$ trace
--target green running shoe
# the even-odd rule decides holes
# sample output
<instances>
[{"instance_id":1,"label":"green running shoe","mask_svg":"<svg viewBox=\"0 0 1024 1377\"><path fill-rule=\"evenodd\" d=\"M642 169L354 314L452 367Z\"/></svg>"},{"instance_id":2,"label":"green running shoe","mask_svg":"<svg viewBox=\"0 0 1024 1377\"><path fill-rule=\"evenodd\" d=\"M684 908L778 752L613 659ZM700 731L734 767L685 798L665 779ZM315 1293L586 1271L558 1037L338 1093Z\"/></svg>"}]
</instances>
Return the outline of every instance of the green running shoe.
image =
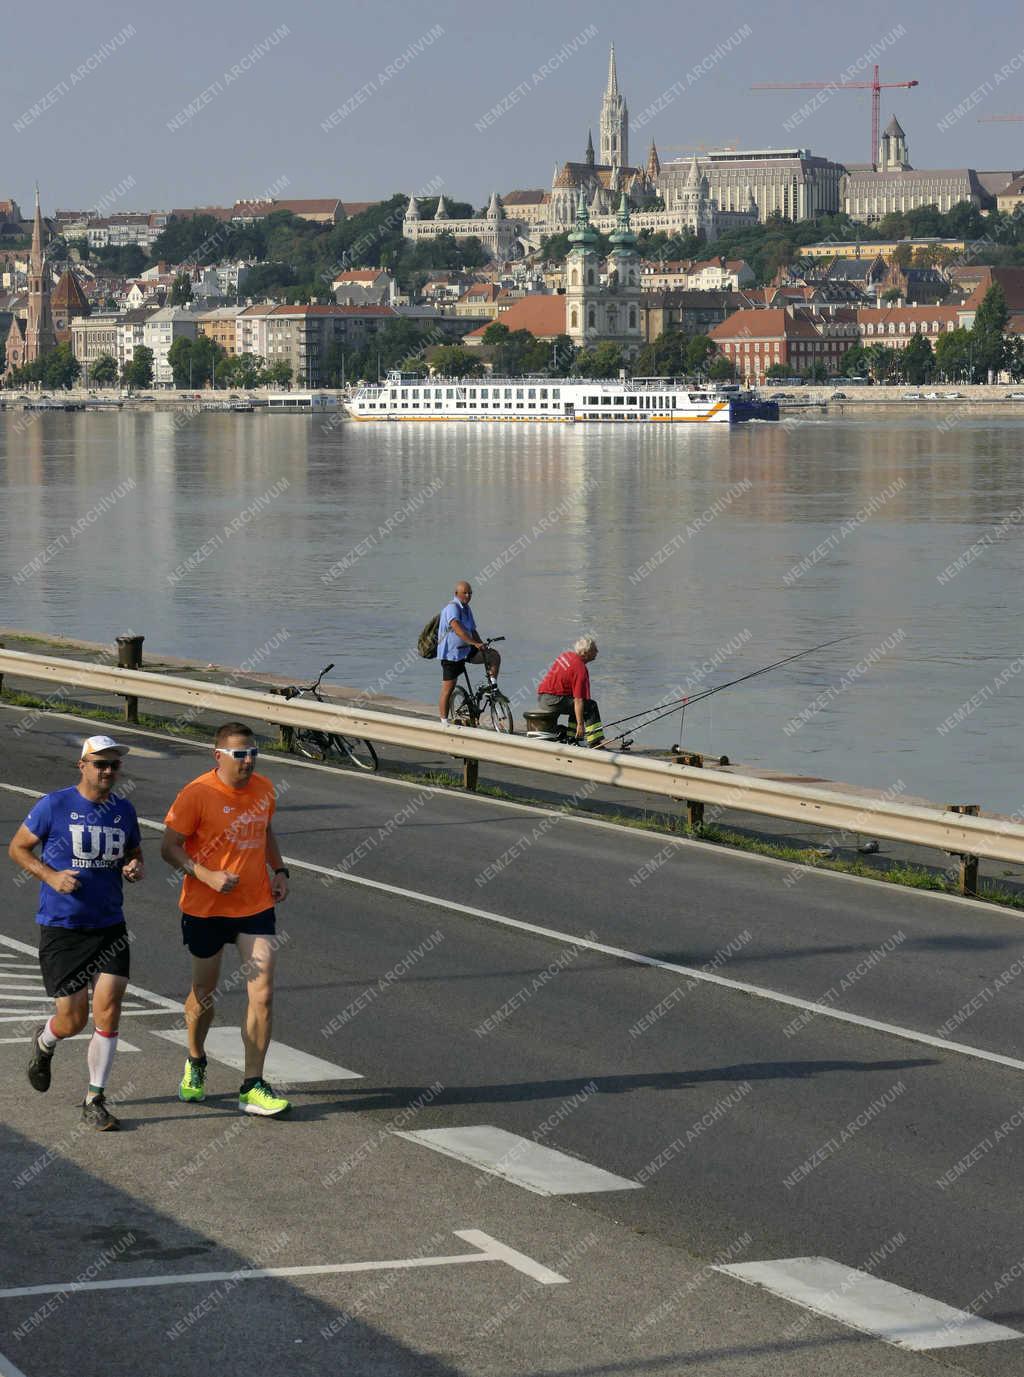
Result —
<instances>
[{"instance_id":1,"label":"green running shoe","mask_svg":"<svg viewBox=\"0 0 1024 1377\"><path fill-rule=\"evenodd\" d=\"M239 1109L247 1113L264 1117L277 1117L289 1111L292 1104L286 1099L277 1095L272 1086L261 1078L254 1083L248 1091L239 1091Z\"/></svg>"},{"instance_id":2,"label":"green running shoe","mask_svg":"<svg viewBox=\"0 0 1024 1377\"><path fill-rule=\"evenodd\" d=\"M183 1077L178 1090L178 1097L181 1101L190 1102L198 1102L205 1099L205 1078L206 1070L205 1065L195 1063L191 1058L187 1058Z\"/></svg>"}]
</instances>

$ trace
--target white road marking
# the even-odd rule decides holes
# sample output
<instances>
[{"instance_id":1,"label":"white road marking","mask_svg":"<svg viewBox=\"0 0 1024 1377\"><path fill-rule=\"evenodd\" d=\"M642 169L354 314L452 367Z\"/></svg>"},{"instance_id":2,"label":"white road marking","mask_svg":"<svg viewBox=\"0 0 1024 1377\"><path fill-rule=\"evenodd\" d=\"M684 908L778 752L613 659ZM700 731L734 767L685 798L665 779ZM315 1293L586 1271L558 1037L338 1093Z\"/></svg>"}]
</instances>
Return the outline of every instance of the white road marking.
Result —
<instances>
[{"instance_id":1,"label":"white road marking","mask_svg":"<svg viewBox=\"0 0 1024 1377\"><path fill-rule=\"evenodd\" d=\"M141 1052L140 1048L118 1036L118 1052ZM11 1038L7 1037L0 1037L0 1045L24 1045L25 1041L24 1037ZM63 1042L78 1041L90 1041L92 1034L84 1033L60 1040Z\"/></svg>"},{"instance_id":2,"label":"white road marking","mask_svg":"<svg viewBox=\"0 0 1024 1377\"><path fill-rule=\"evenodd\" d=\"M288 856L283 858L287 866L381 892L440 909L447 913L456 913L647 967L687 976L695 981L714 985L792 1008L813 1013L819 1017L873 1030L899 1039L1018 1070L1024 1070L1024 1060L940 1038L926 1033L862 1016L762 987L731 979L706 970L681 965L463 904L454 900L422 893ZM135 987L129 988L178 1012L183 1006ZM0 782L0 788L43 798L40 792ZM140 825L163 832L163 823L140 819ZM0 938L3 942L29 952L35 950L10 938ZM920 892L909 888L908 895Z\"/></svg>"},{"instance_id":3,"label":"white road marking","mask_svg":"<svg viewBox=\"0 0 1024 1377\"><path fill-rule=\"evenodd\" d=\"M126 999L122 1012L138 1016L158 1014L166 1012L182 1013L184 1009L183 1004L129 982L126 994L137 999ZM0 945L13 951L37 957L37 948L18 939L0 935ZM136 1003L139 998L158 1008L143 1008ZM15 787L0 783L1 788L13 788ZM31 791L35 797L43 797L35 791ZM5 1019L0 1014L0 1021L10 1021ZM44 994L41 998L48 998Z\"/></svg>"},{"instance_id":4,"label":"white road marking","mask_svg":"<svg viewBox=\"0 0 1024 1377\"><path fill-rule=\"evenodd\" d=\"M2 1354L0 1354L0 1377L26 1377L26 1374L12 1362Z\"/></svg>"},{"instance_id":5,"label":"white road marking","mask_svg":"<svg viewBox=\"0 0 1024 1377\"><path fill-rule=\"evenodd\" d=\"M482 1231L472 1229L454 1231L456 1236L480 1248L491 1258L505 1262L510 1266L539 1282L547 1285L568 1283L568 1279L530 1258L526 1255L504 1244Z\"/></svg>"},{"instance_id":6,"label":"white road marking","mask_svg":"<svg viewBox=\"0 0 1024 1377\"><path fill-rule=\"evenodd\" d=\"M394 1131L394 1135L424 1146L540 1195L548 1196L634 1189L641 1188L639 1183L616 1175L586 1162L497 1127L481 1125L455 1128L412 1131Z\"/></svg>"},{"instance_id":7,"label":"white road marking","mask_svg":"<svg viewBox=\"0 0 1024 1377\"><path fill-rule=\"evenodd\" d=\"M1024 1334L823 1257L800 1257L755 1263L721 1265L713 1270L728 1274L806 1308L901 1348L918 1351L1021 1339Z\"/></svg>"},{"instance_id":8,"label":"white road marking","mask_svg":"<svg viewBox=\"0 0 1024 1377\"><path fill-rule=\"evenodd\" d=\"M285 1044L272 1041L267 1056L265 1069L268 1080L275 1083L294 1084L364 1078L362 1074L344 1068ZM214 1026L207 1035L206 1052L209 1057L241 1072L244 1068L244 1050L240 1029ZM152 1034L187 1049L187 1032L183 1029L151 1029Z\"/></svg>"},{"instance_id":9,"label":"white road marking","mask_svg":"<svg viewBox=\"0 0 1024 1377\"><path fill-rule=\"evenodd\" d=\"M478 1263L502 1262L546 1285L565 1283L569 1280L479 1230L454 1231L456 1236L474 1244L480 1250L470 1253L322 1265L242 1269L228 1271L145 1276L82 1282L75 1281L2 1289L0 1299L58 1293L196 1284L303 1276L342 1274Z\"/></svg>"},{"instance_id":10,"label":"white road marking","mask_svg":"<svg viewBox=\"0 0 1024 1377\"><path fill-rule=\"evenodd\" d=\"M431 785L424 781L401 780L371 772L344 771L347 781L361 781L368 786L428 793L475 806L545 818L560 817L572 825L612 832L635 841L638 833L633 827L600 818L563 813L556 809L509 799L492 798L472 792ZM933 902L976 909L991 914L998 906L989 901L906 886L902 895L910 902ZM189 738L180 738L168 733L118 724L120 734L172 743L208 756L210 747ZM339 776L337 767L306 761L294 756L274 753L263 756L263 763ZM791 870L794 863L790 860L736 850L729 853L737 865L767 866ZM877 889L880 882L872 878L808 866L799 866L804 871L814 870L816 875L831 881ZM654 833L649 835L677 848L691 848L707 855L708 843L693 839ZM73 714L46 712L45 717L51 721L64 720L87 726L87 720ZM39 792L0 783L0 787L36 797L43 797ZM0 704L0 711L23 712L16 705ZM442 752L449 760L459 759L457 752ZM109 723L96 723L97 730L109 728Z\"/></svg>"}]
</instances>

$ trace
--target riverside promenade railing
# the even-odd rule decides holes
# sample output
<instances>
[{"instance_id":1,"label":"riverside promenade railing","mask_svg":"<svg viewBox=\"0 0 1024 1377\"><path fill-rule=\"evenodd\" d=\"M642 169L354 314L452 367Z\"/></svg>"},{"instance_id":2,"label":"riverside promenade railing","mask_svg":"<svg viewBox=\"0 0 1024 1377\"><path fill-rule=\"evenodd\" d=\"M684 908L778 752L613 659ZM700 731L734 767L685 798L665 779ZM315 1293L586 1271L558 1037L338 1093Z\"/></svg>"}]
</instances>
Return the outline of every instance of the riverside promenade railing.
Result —
<instances>
[{"instance_id":1,"label":"riverside promenade railing","mask_svg":"<svg viewBox=\"0 0 1024 1377\"><path fill-rule=\"evenodd\" d=\"M271 692L250 689L0 648L0 684L3 675L180 706L187 721L206 711L232 718L255 719L281 727L308 728L366 738L376 743L549 775L573 785L583 782L680 801L696 799L708 805L815 825L841 833L865 833L961 856L970 866L978 858L1024 864L1024 826L1017 822L827 790L636 757L627 752L598 751L468 728L443 729L437 721L307 700L286 700Z\"/></svg>"}]
</instances>

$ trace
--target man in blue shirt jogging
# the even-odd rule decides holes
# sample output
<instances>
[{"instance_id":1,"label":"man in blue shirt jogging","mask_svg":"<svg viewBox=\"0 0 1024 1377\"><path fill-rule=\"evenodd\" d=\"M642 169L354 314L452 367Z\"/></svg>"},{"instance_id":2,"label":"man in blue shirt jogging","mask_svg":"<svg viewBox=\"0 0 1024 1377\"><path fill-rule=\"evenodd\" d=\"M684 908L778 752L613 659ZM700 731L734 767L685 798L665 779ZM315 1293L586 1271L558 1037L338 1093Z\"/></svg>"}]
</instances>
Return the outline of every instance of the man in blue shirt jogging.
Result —
<instances>
[{"instance_id":1,"label":"man in blue shirt jogging","mask_svg":"<svg viewBox=\"0 0 1024 1377\"><path fill-rule=\"evenodd\" d=\"M470 603L472 588L468 581L460 581L455 586L453 598L442 610L439 617L437 656L441 663L442 679L439 701L439 715L442 726L448 726L448 710L455 683L461 674L465 662L484 663L491 683L496 682L501 663L499 653L492 648L485 648L478 634Z\"/></svg>"},{"instance_id":2,"label":"man in blue shirt jogging","mask_svg":"<svg viewBox=\"0 0 1024 1377\"><path fill-rule=\"evenodd\" d=\"M41 926L39 956L46 992L55 999L56 1012L33 1033L27 1077L35 1090L45 1092L50 1086L53 1054L58 1041L79 1034L88 1021L91 986L94 1033L88 1048L89 1083L82 1111L83 1122L98 1130L118 1129L119 1121L107 1110L104 1094L116 1050L122 999L128 982L130 936L123 919L122 878L134 883L143 877L140 827L132 804L112 791L127 748L106 736L92 736L82 744L78 785L54 792L37 801L9 845L9 855L20 866L42 882L36 922Z\"/></svg>"}]
</instances>

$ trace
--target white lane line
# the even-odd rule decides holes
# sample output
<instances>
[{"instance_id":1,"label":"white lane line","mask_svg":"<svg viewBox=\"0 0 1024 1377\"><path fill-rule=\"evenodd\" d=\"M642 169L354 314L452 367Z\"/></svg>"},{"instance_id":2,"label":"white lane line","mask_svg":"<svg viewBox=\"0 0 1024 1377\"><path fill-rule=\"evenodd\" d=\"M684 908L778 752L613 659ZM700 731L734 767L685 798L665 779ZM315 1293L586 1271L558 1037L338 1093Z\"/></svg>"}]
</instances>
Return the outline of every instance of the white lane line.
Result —
<instances>
[{"instance_id":1,"label":"white lane line","mask_svg":"<svg viewBox=\"0 0 1024 1377\"><path fill-rule=\"evenodd\" d=\"M134 984L130 983L127 988L127 993L132 996L136 996L158 1006L156 1009L125 1010L128 1012L145 1013L153 1014L166 1011L180 1014L185 1009L183 1004ZM0 935L0 944L12 950L37 957L37 948L18 939ZM18 789L19 792L30 792L35 797L44 797L36 791L27 791ZM16 787L0 783L0 788L12 789Z\"/></svg>"},{"instance_id":2,"label":"white lane line","mask_svg":"<svg viewBox=\"0 0 1024 1377\"><path fill-rule=\"evenodd\" d=\"M322 1265L242 1269L229 1271L132 1277L97 1281L53 1283L0 1290L0 1299L57 1293L138 1288L303 1276L340 1274L390 1270L401 1270L476 1263L502 1262L546 1285L565 1283L569 1280L479 1230L454 1231L455 1236L474 1244L478 1250L470 1253Z\"/></svg>"},{"instance_id":3,"label":"white lane line","mask_svg":"<svg viewBox=\"0 0 1024 1377\"><path fill-rule=\"evenodd\" d=\"M424 781L400 780L376 772L342 771L347 781L359 781L381 788L422 792L496 810L545 818L560 817L575 826L612 832L635 841L639 835L634 827L596 817L567 814L556 808L510 799L491 798L480 794L428 784ZM902 893L908 902L927 901L1009 915L1013 912L987 901L966 896L906 886ZM120 733L171 743L208 755L209 746L189 738L180 738L169 733L119 725ZM324 773L338 778L338 767L314 763L289 755L275 753L264 756L264 763ZM877 889L880 880L801 864L801 869L828 880ZM734 863L792 869L794 863L785 859L736 850L729 853ZM692 848L707 856L709 843L665 834L658 834L666 844L679 848ZM46 711L44 715L48 721L62 720L74 723L82 731L90 720L77 715ZM35 797L44 796L36 791L0 784L0 788L6 788ZM0 711L22 712L16 705L0 703ZM442 752L448 761L458 761L458 753ZM110 723L95 722L96 730L109 729Z\"/></svg>"},{"instance_id":4,"label":"white lane line","mask_svg":"<svg viewBox=\"0 0 1024 1377\"><path fill-rule=\"evenodd\" d=\"M490 1175L498 1177L538 1195L548 1196L639 1189L639 1183L616 1175L586 1162L497 1127L482 1125L455 1128L412 1131L394 1131L394 1135L422 1145L442 1154L469 1164Z\"/></svg>"},{"instance_id":5,"label":"white lane line","mask_svg":"<svg viewBox=\"0 0 1024 1377\"><path fill-rule=\"evenodd\" d=\"M738 981L704 970L681 965L477 908L449 899L432 896L291 857L284 857L286 865L438 908L447 913L457 913L633 963L686 976L691 979L813 1013L818 1016L874 1030L909 1041L1024 1071L1024 1060L936 1037L926 1033L843 1011L794 996Z\"/></svg>"},{"instance_id":6,"label":"white lane line","mask_svg":"<svg viewBox=\"0 0 1024 1377\"><path fill-rule=\"evenodd\" d=\"M810 1310L904 1349L922 1351L1024 1338L1024 1334L823 1257L799 1257L765 1262L717 1266L714 1270L731 1275Z\"/></svg>"},{"instance_id":7,"label":"white lane line","mask_svg":"<svg viewBox=\"0 0 1024 1377\"><path fill-rule=\"evenodd\" d=\"M38 1015L53 1013L53 1001L46 997L41 996L37 1012L27 1008L16 1014L0 1013L0 1023L9 1023L23 1021L32 1017L34 1013ZM122 1016L142 1017L149 1016L159 1016L166 1017L168 1011L160 1009L135 1009L122 1006Z\"/></svg>"},{"instance_id":8,"label":"white lane line","mask_svg":"<svg viewBox=\"0 0 1024 1377\"><path fill-rule=\"evenodd\" d=\"M292 857L284 857L286 865L354 885L390 894L449 913L456 913L644 966L686 976L697 981L812 1013L819 1017L873 1030L899 1039L1018 1070L1024 1070L1024 1060L940 1038L926 1033L847 1012L797 997L735 980L704 970L681 965L477 908L449 899L433 896ZM128 987L179 1012L183 1007L134 987ZM42 798L39 792L1 783L0 787ZM33 949L12 939L0 938L0 942L6 942L30 953ZM140 824L162 832L164 824L141 819Z\"/></svg>"},{"instance_id":9,"label":"white lane line","mask_svg":"<svg viewBox=\"0 0 1024 1377\"><path fill-rule=\"evenodd\" d=\"M140 1048L118 1036L118 1052L141 1052ZM25 1041L24 1037L13 1038L9 1037L0 1037L0 1045L24 1045ZM60 1041L90 1041L92 1035L85 1033L66 1038Z\"/></svg>"},{"instance_id":10,"label":"white lane line","mask_svg":"<svg viewBox=\"0 0 1024 1377\"><path fill-rule=\"evenodd\" d=\"M275 1083L296 1084L364 1078L362 1074L347 1069L274 1040L268 1051L265 1068L268 1079ZM241 1032L238 1028L212 1027L207 1035L206 1052L209 1057L239 1071L244 1071L245 1060ZM187 1032L183 1029L151 1029L152 1034L187 1049Z\"/></svg>"},{"instance_id":11,"label":"white lane line","mask_svg":"<svg viewBox=\"0 0 1024 1377\"><path fill-rule=\"evenodd\" d=\"M0 1354L0 1377L26 1377L26 1374L11 1361L2 1354Z\"/></svg>"},{"instance_id":12,"label":"white lane line","mask_svg":"<svg viewBox=\"0 0 1024 1377\"><path fill-rule=\"evenodd\" d=\"M480 1248L490 1257L505 1263L542 1284L568 1284L568 1279L480 1230L454 1230L455 1236Z\"/></svg>"}]
</instances>

